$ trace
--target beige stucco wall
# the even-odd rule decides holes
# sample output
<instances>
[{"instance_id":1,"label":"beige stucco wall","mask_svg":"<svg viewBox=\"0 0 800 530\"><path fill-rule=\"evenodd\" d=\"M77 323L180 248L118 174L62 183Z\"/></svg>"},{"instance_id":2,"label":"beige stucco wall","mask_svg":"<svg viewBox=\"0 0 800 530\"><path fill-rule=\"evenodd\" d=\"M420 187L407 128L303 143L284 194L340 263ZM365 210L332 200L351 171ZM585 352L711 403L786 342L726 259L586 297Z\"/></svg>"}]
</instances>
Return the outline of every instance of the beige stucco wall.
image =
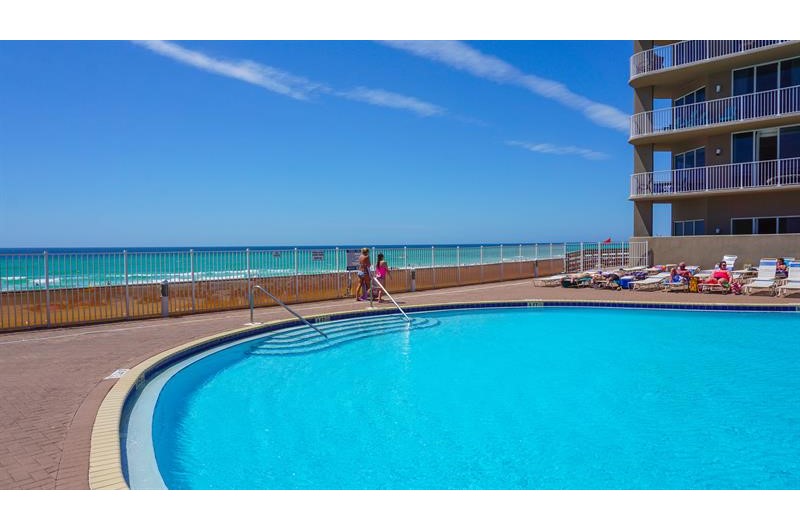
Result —
<instances>
[{"instance_id":1,"label":"beige stucco wall","mask_svg":"<svg viewBox=\"0 0 800 530\"><path fill-rule=\"evenodd\" d=\"M650 264L678 263L682 261L705 268L711 268L726 255L738 255L735 269L740 269L747 264L757 266L762 257L793 257L800 258L800 234L786 234L781 235L709 236L632 238L631 241L647 241L650 257Z\"/></svg>"},{"instance_id":2,"label":"beige stucco wall","mask_svg":"<svg viewBox=\"0 0 800 530\"><path fill-rule=\"evenodd\" d=\"M796 216L800 216L800 190L792 191L783 190L772 192L766 192L677 200L672 201L672 221L685 220L704 219L707 233L714 235L716 227L720 229L719 234L724 235L730 234L730 218L743 217Z\"/></svg>"}]
</instances>

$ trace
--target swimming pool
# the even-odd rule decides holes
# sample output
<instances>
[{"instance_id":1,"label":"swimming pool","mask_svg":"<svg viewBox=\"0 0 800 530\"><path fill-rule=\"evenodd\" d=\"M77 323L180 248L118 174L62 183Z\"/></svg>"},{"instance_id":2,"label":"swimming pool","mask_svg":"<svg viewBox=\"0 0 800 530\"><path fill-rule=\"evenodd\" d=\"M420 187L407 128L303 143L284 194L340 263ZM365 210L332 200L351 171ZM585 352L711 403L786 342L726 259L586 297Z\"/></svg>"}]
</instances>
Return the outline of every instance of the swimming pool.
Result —
<instances>
[{"instance_id":1,"label":"swimming pool","mask_svg":"<svg viewBox=\"0 0 800 530\"><path fill-rule=\"evenodd\" d=\"M543 307L457 310L415 313L412 326L390 315L317 324L332 337L330 343L316 339L310 329L296 326L216 348L176 363L153 377L132 402L122 431L127 480L132 488L231 489L793 489L800 487L800 355L800 312L674 311L580 307Z\"/></svg>"}]
</instances>

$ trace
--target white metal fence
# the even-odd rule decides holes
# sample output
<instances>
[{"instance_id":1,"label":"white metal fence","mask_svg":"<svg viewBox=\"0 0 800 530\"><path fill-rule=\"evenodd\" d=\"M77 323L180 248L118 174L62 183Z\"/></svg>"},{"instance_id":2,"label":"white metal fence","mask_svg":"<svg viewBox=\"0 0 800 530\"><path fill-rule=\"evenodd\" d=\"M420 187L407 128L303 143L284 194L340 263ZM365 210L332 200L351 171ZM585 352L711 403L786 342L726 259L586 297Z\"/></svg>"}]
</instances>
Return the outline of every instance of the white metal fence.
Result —
<instances>
[{"instance_id":1,"label":"white metal fence","mask_svg":"<svg viewBox=\"0 0 800 530\"><path fill-rule=\"evenodd\" d=\"M625 267L648 266L648 241L633 241L621 243L605 243L601 242L593 243L571 243L566 245L564 270L569 273L594 270L604 271L615 270Z\"/></svg>"},{"instance_id":2,"label":"white metal fence","mask_svg":"<svg viewBox=\"0 0 800 530\"><path fill-rule=\"evenodd\" d=\"M298 248L243 250L80 252L63 253L51 252L0 254L0 331L182 314L248 307L250 282L257 282L287 304L354 296L357 283L354 272L348 270L348 249L335 247L318 249ZM572 266L577 256L580 263L594 261L603 268L639 262L639 251L625 243L540 243L508 245L405 247L371 247L371 258L374 264L378 254L383 254L392 271L386 286L391 293L526 278L559 272ZM275 305L267 296L255 292L257 306Z\"/></svg>"},{"instance_id":3,"label":"white metal fence","mask_svg":"<svg viewBox=\"0 0 800 530\"><path fill-rule=\"evenodd\" d=\"M800 185L800 158L781 159L702 167L687 169L668 170L635 174L631 176L631 197L693 193L709 191L762 188L776 188L788 185Z\"/></svg>"},{"instance_id":4,"label":"white metal fence","mask_svg":"<svg viewBox=\"0 0 800 530\"><path fill-rule=\"evenodd\" d=\"M696 128L719 124L740 122L800 113L800 86L793 86L773 90L717 99L691 104L638 113L632 116L630 127L630 139L646 135L667 134L679 130Z\"/></svg>"},{"instance_id":5,"label":"white metal fence","mask_svg":"<svg viewBox=\"0 0 800 530\"><path fill-rule=\"evenodd\" d=\"M638 52L630 57L630 77L633 78L640 75L716 58L744 53L763 48L777 46L794 41L784 40L687 40Z\"/></svg>"}]
</instances>

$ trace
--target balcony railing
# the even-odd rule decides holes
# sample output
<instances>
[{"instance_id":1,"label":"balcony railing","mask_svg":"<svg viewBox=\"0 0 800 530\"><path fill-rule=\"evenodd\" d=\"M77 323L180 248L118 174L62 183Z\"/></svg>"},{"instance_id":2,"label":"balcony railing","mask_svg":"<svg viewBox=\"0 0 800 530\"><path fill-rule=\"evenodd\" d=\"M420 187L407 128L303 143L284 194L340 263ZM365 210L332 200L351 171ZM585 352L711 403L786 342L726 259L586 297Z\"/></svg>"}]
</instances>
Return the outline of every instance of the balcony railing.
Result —
<instances>
[{"instance_id":1,"label":"balcony railing","mask_svg":"<svg viewBox=\"0 0 800 530\"><path fill-rule=\"evenodd\" d=\"M714 191L777 188L789 185L800 185L800 158L784 158L786 159L770 160L685 169L670 170L635 174L631 176L631 197L674 195Z\"/></svg>"},{"instance_id":2,"label":"balcony railing","mask_svg":"<svg viewBox=\"0 0 800 530\"><path fill-rule=\"evenodd\" d=\"M630 75L631 79L640 75L682 66L711 59L745 53L757 49L779 45L791 41L785 40L687 40L668 45L657 47L634 54L630 60Z\"/></svg>"},{"instance_id":3,"label":"balcony railing","mask_svg":"<svg viewBox=\"0 0 800 530\"><path fill-rule=\"evenodd\" d=\"M676 131L729 123L747 121L800 113L800 86L792 86L784 88L707 101L644 112L631 116L630 139L648 135L668 134Z\"/></svg>"}]
</instances>

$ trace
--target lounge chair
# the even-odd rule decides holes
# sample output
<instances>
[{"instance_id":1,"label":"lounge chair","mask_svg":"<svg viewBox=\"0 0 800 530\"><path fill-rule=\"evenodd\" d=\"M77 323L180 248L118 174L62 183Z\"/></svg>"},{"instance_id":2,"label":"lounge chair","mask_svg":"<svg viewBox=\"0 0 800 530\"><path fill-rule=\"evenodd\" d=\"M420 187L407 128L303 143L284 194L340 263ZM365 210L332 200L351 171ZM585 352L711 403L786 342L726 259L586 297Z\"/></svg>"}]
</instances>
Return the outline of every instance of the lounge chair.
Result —
<instances>
[{"instance_id":1,"label":"lounge chair","mask_svg":"<svg viewBox=\"0 0 800 530\"><path fill-rule=\"evenodd\" d=\"M686 278L681 278L678 282L666 281L663 284L664 288L662 289L666 292L680 292L684 291L688 292L689 288L689 283Z\"/></svg>"},{"instance_id":2,"label":"lounge chair","mask_svg":"<svg viewBox=\"0 0 800 530\"><path fill-rule=\"evenodd\" d=\"M612 270L614 271L599 272L593 276L591 286L595 288L606 288L616 290L620 290L621 288L619 279L625 274L619 270Z\"/></svg>"},{"instance_id":3,"label":"lounge chair","mask_svg":"<svg viewBox=\"0 0 800 530\"><path fill-rule=\"evenodd\" d=\"M757 278L743 286L743 292L749 295L759 291L768 290L770 294L774 294L776 285L776 270L777 260L774 258L765 258L760 260Z\"/></svg>"},{"instance_id":4,"label":"lounge chair","mask_svg":"<svg viewBox=\"0 0 800 530\"><path fill-rule=\"evenodd\" d=\"M586 287L591 286L593 280L591 272L581 272L583 273L571 274L567 274L565 278L562 278L560 284L562 287L569 288Z\"/></svg>"},{"instance_id":5,"label":"lounge chair","mask_svg":"<svg viewBox=\"0 0 800 530\"><path fill-rule=\"evenodd\" d=\"M700 283L698 286L698 291L702 293L718 293L727 294L732 290L729 282L721 283L717 283Z\"/></svg>"},{"instance_id":6,"label":"lounge chair","mask_svg":"<svg viewBox=\"0 0 800 530\"><path fill-rule=\"evenodd\" d=\"M566 274L559 274L550 276L538 278L534 278L533 283L534 287L553 287L561 285L561 280L570 276Z\"/></svg>"},{"instance_id":7,"label":"lounge chair","mask_svg":"<svg viewBox=\"0 0 800 530\"><path fill-rule=\"evenodd\" d=\"M724 255L722 261L726 261L726 266L729 271L733 271L735 267L734 266L736 261L738 257L737 255Z\"/></svg>"},{"instance_id":8,"label":"lounge chair","mask_svg":"<svg viewBox=\"0 0 800 530\"><path fill-rule=\"evenodd\" d=\"M796 293L800 293L800 261L793 261L787 265L789 272L788 277L783 285L780 285L777 289L779 296L788 296Z\"/></svg>"},{"instance_id":9,"label":"lounge chair","mask_svg":"<svg viewBox=\"0 0 800 530\"><path fill-rule=\"evenodd\" d=\"M663 272L650 276L643 280L633 281L629 283L629 288L633 290L640 290L647 291L658 290L669 277L669 273Z\"/></svg>"},{"instance_id":10,"label":"lounge chair","mask_svg":"<svg viewBox=\"0 0 800 530\"><path fill-rule=\"evenodd\" d=\"M734 266L736 259L739 257L735 255L724 255L721 261L726 261L726 268L731 274L732 279L736 279L737 277L742 275L740 273L736 274L734 272ZM715 264L713 269L698 270L697 272L693 273L694 276L698 276L700 278L706 278L711 276L715 270L718 270L719 266L719 262Z\"/></svg>"}]
</instances>

